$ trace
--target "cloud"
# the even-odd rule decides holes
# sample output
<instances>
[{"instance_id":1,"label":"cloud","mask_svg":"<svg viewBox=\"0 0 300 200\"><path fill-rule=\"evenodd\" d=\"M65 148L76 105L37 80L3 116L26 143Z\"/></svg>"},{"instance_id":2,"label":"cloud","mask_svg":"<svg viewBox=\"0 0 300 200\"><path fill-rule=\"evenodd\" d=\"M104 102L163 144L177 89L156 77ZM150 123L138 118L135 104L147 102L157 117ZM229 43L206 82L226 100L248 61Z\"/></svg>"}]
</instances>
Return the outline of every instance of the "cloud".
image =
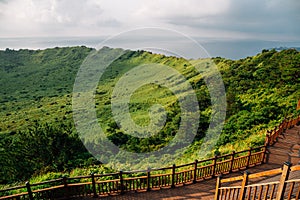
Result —
<instances>
[{"instance_id":1,"label":"cloud","mask_svg":"<svg viewBox=\"0 0 300 200\"><path fill-rule=\"evenodd\" d=\"M254 0L250 1L232 0L188 0L184 1L178 0L129 0L125 1L119 0L46 0L41 1L37 0L0 0L0 22L1 30L0 37L17 36L68 36L91 35L113 35L134 28L151 26L174 29L196 37L254 38L258 39L285 40L300 40L300 26L298 26L300 19L300 0Z\"/></svg>"},{"instance_id":2,"label":"cloud","mask_svg":"<svg viewBox=\"0 0 300 200\"><path fill-rule=\"evenodd\" d=\"M267 37L282 37L282 35L285 35L286 39L291 38L299 38L300 33L300 29L297 25L300 17L299 9L294 9L297 7L299 8L299 0L298 2L291 0L287 1L277 0L267 1L269 0L253 0L251 3L242 1L234 0L232 3L230 12L224 18L228 20L223 23L222 29L226 25L230 28L237 30L241 30L245 32L251 33L254 35L263 34Z\"/></svg>"},{"instance_id":3,"label":"cloud","mask_svg":"<svg viewBox=\"0 0 300 200\"><path fill-rule=\"evenodd\" d=\"M227 9L229 2L228 0L201 0L203 1L195 0L177 1L171 0L167 0L161 1L156 0L152 1L148 1L135 13L138 15L144 15L153 17L166 19L171 18L190 17L192 18L210 16L221 13Z\"/></svg>"},{"instance_id":4,"label":"cloud","mask_svg":"<svg viewBox=\"0 0 300 200\"><path fill-rule=\"evenodd\" d=\"M285 39L299 39L300 31L300 27L296 25L300 19L299 7L300 3L297 1L292 0L288 1L274 0L270 1L266 0L255 0L249 1L231 0L227 5L226 9L212 15L207 15L196 17L189 15L182 17L170 17L167 19L168 23L178 26L187 26L192 28L201 30L206 29L210 29L222 32L234 32L248 35L248 37L264 37L264 39L269 38L281 38L285 37Z\"/></svg>"},{"instance_id":5,"label":"cloud","mask_svg":"<svg viewBox=\"0 0 300 200\"><path fill-rule=\"evenodd\" d=\"M30 0L13 0L6 5L1 5L0 9L3 10L0 22L3 28L2 33L7 33L31 36L29 35L68 35L85 34L91 31L95 31L104 27L113 26L120 24L116 19L103 15L104 11L101 6L93 1L77 0L50 0L46 1Z\"/></svg>"},{"instance_id":6,"label":"cloud","mask_svg":"<svg viewBox=\"0 0 300 200\"><path fill-rule=\"evenodd\" d=\"M186 25L186 22L195 21L202 21L207 23L212 18L217 15L219 15L228 10L229 0L201 0L203 1L195 0L178 1L170 0L165 0L161 1L157 0L147 1L143 4L133 13L133 17L139 22L149 23L154 22L159 24L163 24L167 26L168 24L179 25Z\"/></svg>"}]
</instances>

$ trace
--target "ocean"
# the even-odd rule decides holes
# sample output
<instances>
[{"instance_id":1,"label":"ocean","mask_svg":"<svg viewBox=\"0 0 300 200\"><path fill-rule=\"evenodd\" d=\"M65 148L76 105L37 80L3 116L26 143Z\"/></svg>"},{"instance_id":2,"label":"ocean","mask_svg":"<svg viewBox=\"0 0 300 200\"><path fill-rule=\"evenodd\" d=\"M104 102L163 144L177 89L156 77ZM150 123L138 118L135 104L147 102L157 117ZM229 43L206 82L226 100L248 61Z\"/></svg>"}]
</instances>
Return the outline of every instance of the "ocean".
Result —
<instances>
[{"instance_id":1,"label":"ocean","mask_svg":"<svg viewBox=\"0 0 300 200\"><path fill-rule=\"evenodd\" d=\"M259 53L264 49L280 48L281 47L285 48L296 47L300 47L300 41L289 42L277 41L251 40L222 40L214 39L194 38L206 51L210 57L217 57L217 56L235 60L255 55ZM77 46L86 46L96 48L100 48L102 43L108 38L106 37L39 37L35 38L31 37L32 38L0 38L0 49L5 50L6 48L18 50L19 49L42 49L58 47ZM110 47L118 47L127 49L131 45L128 45L132 43L131 39L124 39L121 41L115 41ZM184 57L191 58L198 58L197 52L191 48L187 45L183 45L182 47L186 53ZM169 40L165 43L169 44L169 51L172 51L172 45L179 41L175 41ZM147 46L152 43L148 41Z\"/></svg>"}]
</instances>

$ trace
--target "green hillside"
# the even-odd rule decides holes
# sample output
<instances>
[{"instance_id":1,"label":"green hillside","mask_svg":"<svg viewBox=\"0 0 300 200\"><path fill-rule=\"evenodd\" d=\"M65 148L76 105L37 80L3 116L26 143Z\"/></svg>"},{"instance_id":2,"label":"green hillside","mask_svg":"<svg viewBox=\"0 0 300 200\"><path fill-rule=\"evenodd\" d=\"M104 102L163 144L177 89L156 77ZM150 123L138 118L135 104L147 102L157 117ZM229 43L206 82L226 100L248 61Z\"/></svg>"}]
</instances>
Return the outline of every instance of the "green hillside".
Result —
<instances>
[{"instance_id":1,"label":"green hillside","mask_svg":"<svg viewBox=\"0 0 300 200\"><path fill-rule=\"evenodd\" d=\"M77 71L86 57L93 49L85 47L70 47L41 50L10 50L0 51L0 115L1 119L0 124L0 183L4 184L27 179L33 176L45 176L44 179L59 176L58 172L74 174L87 173L91 166L96 170L109 171L109 168L97 167L99 163L87 152L77 135L72 117L72 91ZM235 61L217 57L213 59L221 73L226 88L227 106L226 122L222 133L218 141L215 151L224 153L262 144L265 130L274 126L288 114L295 112L297 101L300 97L300 53L293 49L278 51L272 50L264 50L258 55ZM161 104L166 112L166 122L162 130L156 135L146 138L138 138L125 134L117 125L111 113L111 98L114 86L128 71L136 66L149 63L158 63L174 68L190 82L198 98L200 111L199 127L194 142L184 155L173 162L184 163L198 158L199 145L208 128L211 115L211 105L209 93L202 76L191 64L193 61L142 51L130 51L126 50L123 55L112 63L107 69L100 80L95 93L96 113L99 124L103 127L108 138L116 145L123 149L133 152L150 152L161 148L174 138L180 122L180 109L177 98L168 88L153 84L147 84L135 91L131 97L129 108L131 116L135 123L141 126L146 126L150 121L148 110L153 104ZM154 117L161 117L160 112Z\"/></svg>"}]
</instances>

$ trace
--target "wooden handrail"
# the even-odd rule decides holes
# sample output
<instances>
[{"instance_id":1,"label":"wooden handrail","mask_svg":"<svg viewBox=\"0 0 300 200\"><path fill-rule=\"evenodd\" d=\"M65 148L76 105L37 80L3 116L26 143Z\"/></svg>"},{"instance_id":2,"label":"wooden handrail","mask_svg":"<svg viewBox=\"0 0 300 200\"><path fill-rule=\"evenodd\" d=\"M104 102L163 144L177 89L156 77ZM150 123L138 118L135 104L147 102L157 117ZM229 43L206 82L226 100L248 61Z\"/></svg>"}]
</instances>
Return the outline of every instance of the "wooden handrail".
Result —
<instances>
[{"instance_id":1,"label":"wooden handrail","mask_svg":"<svg viewBox=\"0 0 300 200\"><path fill-rule=\"evenodd\" d=\"M257 178L265 176L269 176L278 174L282 173L282 169L280 168L276 169L266 171L253 174L250 174L249 177L250 179L255 178Z\"/></svg>"},{"instance_id":2,"label":"wooden handrail","mask_svg":"<svg viewBox=\"0 0 300 200\"><path fill-rule=\"evenodd\" d=\"M274 188L271 190L265 189L264 194L265 197L274 195L275 188L276 186L276 200L280 200L284 198L284 194L291 196L296 194L300 195L300 188L293 188L296 183L300 184L300 178L296 179L288 180L290 171L295 171L300 170L300 164L292 167L290 163L284 163L283 167L281 168L266 171L253 174L247 174L247 173L242 176L233 177L224 179L220 177L218 178L216 186L215 200L224 199L222 195L224 195L223 191L232 191L236 189L240 189L240 193L239 200L247 199L251 199L256 197L250 195L256 195L250 192L252 189L256 190L256 188L260 188L260 192L264 190L263 188L268 188L271 186ZM262 183L250 184L248 186L248 180L251 179L269 176L276 175L280 175L280 181L275 181ZM222 184L223 183L237 182L235 181L242 181L241 185L227 186L223 187ZM288 183L293 185L290 187L287 187Z\"/></svg>"},{"instance_id":3,"label":"wooden handrail","mask_svg":"<svg viewBox=\"0 0 300 200\"><path fill-rule=\"evenodd\" d=\"M286 183L296 182L300 182L300 179L294 179L290 180L287 180Z\"/></svg>"},{"instance_id":4,"label":"wooden handrail","mask_svg":"<svg viewBox=\"0 0 300 200\"><path fill-rule=\"evenodd\" d=\"M0 197L0 200L5 199L16 199L16 197L19 197L24 195L28 195L28 192L22 192L24 193L13 194L8 196Z\"/></svg>"},{"instance_id":5,"label":"wooden handrail","mask_svg":"<svg viewBox=\"0 0 300 200\"><path fill-rule=\"evenodd\" d=\"M236 176L238 177L233 177L225 179L222 179L221 182L222 183L232 182L242 180L243 178L243 176Z\"/></svg>"},{"instance_id":6,"label":"wooden handrail","mask_svg":"<svg viewBox=\"0 0 300 200\"><path fill-rule=\"evenodd\" d=\"M26 188L26 186L17 186L8 188L4 189L1 189L0 192L3 192L13 190L17 190Z\"/></svg>"},{"instance_id":7,"label":"wooden handrail","mask_svg":"<svg viewBox=\"0 0 300 200\"><path fill-rule=\"evenodd\" d=\"M300 165L295 165L297 166L292 166L291 169L291 171L296 171L300 170Z\"/></svg>"},{"instance_id":8,"label":"wooden handrail","mask_svg":"<svg viewBox=\"0 0 300 200\"><path fill-rule=\"evenodd\" d=\"M294 126L298 123L300 122L300 115L298 115L298 116L294 118L290 118L288 121L286 117L282 122L281 122L279 126L276 127L272 130L267 132L266 138L265 140L265 144L266 146L273 145L276 141L280 134L281 134L286 130L284 129L288 129Z\"/></svg>"},{"instance_id":9,"label":"wooden handrail","mask_svg":"<svg viewBox=\"0 0 300 200\"><path fill-rule=\"evenodd\" d=\"M198 180L203 178L203 176L199 174L199 170L207 170L205 177L212 177L218 174L223 173L229 173L231 169L224 167L219 168L216 170L218 166L226 164L230 165L234 162L240 162L248 157L247 155L245 156L236 157L232 160L231 158L226 160L222 160L224 158L244 153L250 150L236 152L227 155L219 156L201 161L196 161L192 163L184 164L182 165L155 169L141 170L124 172L104 174L97 174L86 176L81 176L66 178L61 178L53 180L41 182L40 183L30 184L30 187L39 186L52 183L58 183L58 185L45 188L40 188L31 192L34 194L41 192L48 192L53 190L53 192L57 189L63 189L82 186L87 185L93 185L94 190L96 190L96 184L114 184L117 182L122 185L127 181L135 181L143 179L147 179L148 189L149 191L152 187L152 180L161 179L164 177L169 177L171 178L165 181L169 181L167 185L174 187L184 181L184 183L189 182L194 183ZM70 180L75 180L78 179L92 179L91 181L80 183L66 183ZM148 175L133 177L124 177L124 175L129 174L137 173L140 172L144 172ZM108 177L111 176L116 176L116 178L112 180L92 181L95 178ZM0 191L5 192L10 191L16 189L22 189L27 188L24 186L20 186L18 187L10 188ZM150 174L156 171L162 171L165 170L172 170L171 173L159 174ZM240 164L237 170L243 168L248 167L246 164ZM125 185L119 187L123 192L128 190ZM187 167L191 165L191 169L185 169L177 171L175 170ZM211 160L211 164L201 165L201 163L207 162ZM252 149L250 151L261 149L265 146L263 146ZM263 150L252 155L264 154ZM259 164L263 161L260 160L254 164ZM188 172L189 177L185 177ZM116 192L114 189L110 192ZM177 178L182 178L181 181ZM29 193L24 193L25 196ZM221 161L217 161L220 159Z\"/></svg>"},{"instance_id":10,"label":"wooden handrail","mask_svg":"<svg viewBox=\"0 0 300 200\"><path fill-rule=\"evenodd\" d=\"M31 184L31 186L37 186L51 183L60 182L61 183L63 179L64 178L58 178L60 179L55 179L47 181L40 182L38 183Z\"/></svg>"}]
</instances>

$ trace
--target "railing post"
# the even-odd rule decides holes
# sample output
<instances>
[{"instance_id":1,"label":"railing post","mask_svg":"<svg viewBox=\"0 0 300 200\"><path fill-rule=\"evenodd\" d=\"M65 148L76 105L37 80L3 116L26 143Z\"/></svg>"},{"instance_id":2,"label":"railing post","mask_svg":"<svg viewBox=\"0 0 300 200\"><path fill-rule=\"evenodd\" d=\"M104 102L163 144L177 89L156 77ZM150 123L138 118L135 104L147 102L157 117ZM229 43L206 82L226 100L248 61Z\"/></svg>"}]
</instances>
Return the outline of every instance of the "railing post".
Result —
<instances>
[{"instance_id":1,"label":"railing post","mask_svg":"<svg viewBox=\"0 0 300 200\"><path fill-rule=\"evenodd\" d=\"M219 175L217 178L216 187L214 200L219 200L220 199L219 194L220 196L220 190L219 189L221 186L221 181L222 175Z\"/></svg>"},{"instance_id":2,"label":"railing post","mask_svg":"<svg viewBox=\"0 0 300 200\"><path fill-rule=\"evenodd\" d=\"M266 157L267 153L267 147L265 144L263 148L265 149L263 151L262 164L265 163L267 163L267 155Z\"/></svg>"},{"instance_id":3,"label":"railing post","mask_svg":"<svg viewBox=\"0 0 300 200\"><path fill-rule=\"evenodd\" d=\"M148 168L147 173L147 191L150 191L151 189L150 183L151 179L151 173L150 175L151 170L152 169Z\"/></svg>"},{"instance_id":4,"label":"railing post","mask_svg":"<svg viewBox=\"0 0 300 200\"><path fill-rule=\"evenodd\" d=\"M241 188L239 199L239 200L243 200L245 199L246 191L246 187L248 183L248 179L249 173L248 171L245 171L243 177Z\"/></svg>"},{"instance_id":5,"label":"railing post","mask_svg":"<svg viewBox=\"0 0 300 200\"><path fill-rule=\"evenodd\" d=\"M229 172L231 173L233 169L234 159L235 155L235 151L233 151L231 155L230 168Z\"/></svg>"},{"instance_id":6,"label":"railing post","mask_svg":"<svg viewBox=\"0 0 300 200\"><path fill-rule=\"evenodd\" d=\"M288 115L286 118L287 122L286 120L286 129L289 129L290 121Z\"/></svg>"},{"instance_id":7,"label":"railing post","mask_svg":"<svg viewBox=\"0 0 300 200\"><path fill-rule=\"evenodd\" d=\"M286 180L288 180L290 169L290 168L292 165L291 163L287 162L285 162L283 166L282 174L280 180L277 192L276 199L277 200L283 200L284 198L284 194L286 186Z\"/></svg>"},{"instance_id":8,"label":"railing post","mask_svg":"<svg viewBox=\"0 0 300 200\"><path fill-rule=\"evenodd\" d=\"M67 177L66 176L62 176L64 177L62 178L64 187L66 188L68 184L67 183Z\"/></svg>"},{"instance_id":9,"label":"railing post","mask_svg":"<svg viewBox=\"0 0 300 200\"><path fill-rule=\"evenodd\" d=\"M93 197L93 198L97 198L98 196L96 190L96 183L94 173L93 171L91 174L92 183Z\"/></svg>"},{"instance_id":10,"label":"railing post","mask_svg":"<svg viewBox=\"0 0 300 200\"><path fill-rule=\"evenodd\" d=\"M197 170L198 164L198 160L195 160L194 167L194 172L193 183L196 183L197 181Z\"/></svg>"},{"instance_id":11,"label":"railing post","mask_svg":"<svg viewBox=\"0 0 300 200\"><path fill-rule=\"evenodd\" d=\"M287 128L287 121L286 116L283 121L283 128L285 132Z\"/></svg>"},{"instance_id":12,"label":"railing post","mask_svg":"<svg viewBox=\"0 0 300 200\"><path fill-rule=\"evenodd\" d=\"M250 147L248 151L247 161L246 166L247 169L249 167L251 155L252 147Z\"/></svg>"},{"instance_id":13,"label":"railing post","mask_svg":"<svg viewBox=\"0 0 300 200\"><path fill-rule=\"evenodd\" d=\"M171 188L175 188L175 176L176 170L176 166L177 165L173 164L172 169L172 183Z\"/></svg>"},{"instance_id":14,"label":"railing post","mask_svg":"<svg viewBox=\"0 0 300 200\"><path fill-rule=\"evenodd\" d=\"M69 198L69 193L68 188L67 177L65 176L63 176L62 179L64 187L65 193L64 191L64 196L65 198Z\"/></svg>"},{"instance_id":15,"label":"railing post","mask_svg":"<svg viewBox=\"0 0 300 200\"><path fill-rule=\"evenodd\" d=\"M267 132L265 142L265 146L269 146L270 144L270 134L268 130Z\"/></svg>"},{"instance_id":16,"label":"railing post","mask_svg":"<svg viewBox=\"0 0 300 200\"><path fill-rule=\"evenodd\" d=\"M27 181L26 184L26 186L28 194L30 200L34 200L32 191L30 185L29 181Z\"/></svg>"},{"instance_id":17,"label":"railing post","mask_svg":"<svg viewBox=\"0 0 300 200\"><path fill-rule=\"evenodd\" d=\"M214 177L215 176L217 171L216 172L217 160L218 156L216 154L213 160L213 164L212 177Z\"/></svg>"},{"instance_id":18,"label":"railing post","mask_svg":"<svg viewBox=\"0 0 300 200\"><path fill-rule=\"evenodd\" d=\"M295 124L294 121L295 121L292 116L291 121L291 127L289 128L293 128Z\"/></svg>"},{"instance_id":19,"label":"railing post","mask_svg":"<svg viewBox=\"0 0 300 200\"><path fill-rule=\"evenodd\" d=\"M120 188L121 192L119 193L124 194L124 184L123 175L123 171L121 171L119 172L120 184Z\"/></svg>"}]
</instances>

